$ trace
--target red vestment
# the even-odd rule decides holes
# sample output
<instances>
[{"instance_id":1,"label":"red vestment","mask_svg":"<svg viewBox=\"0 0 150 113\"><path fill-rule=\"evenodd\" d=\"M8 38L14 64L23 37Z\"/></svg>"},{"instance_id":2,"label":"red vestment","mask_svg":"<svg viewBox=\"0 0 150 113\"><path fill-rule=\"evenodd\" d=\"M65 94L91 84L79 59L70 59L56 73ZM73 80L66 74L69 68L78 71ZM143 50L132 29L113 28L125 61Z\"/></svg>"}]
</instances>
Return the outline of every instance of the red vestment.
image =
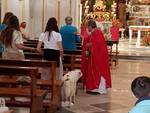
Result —
<instances>
[{"instance_id":1,"label":"red vestment","mask_svg":"<svg viewBox=\"0 0 150 113\"><path fill-rule=\"evenodd\" d=\"M110 74L109 59L108 52L106 42L103 34L100 29L95 29L91 34L90 36L86 37L84 37L84 40L82 50L82 59L81 70L83 75L82 77L84 85L85 85L87 90L89 90L98 89L100 84L101 78L102 75L105 78L106 82L106 88L110 88L111 86L111 79ZM87 60L85 54L86 47L85 45L90 42L92 44L89 50L90 54L88 58Z\"/></svg>"}]
</instances>

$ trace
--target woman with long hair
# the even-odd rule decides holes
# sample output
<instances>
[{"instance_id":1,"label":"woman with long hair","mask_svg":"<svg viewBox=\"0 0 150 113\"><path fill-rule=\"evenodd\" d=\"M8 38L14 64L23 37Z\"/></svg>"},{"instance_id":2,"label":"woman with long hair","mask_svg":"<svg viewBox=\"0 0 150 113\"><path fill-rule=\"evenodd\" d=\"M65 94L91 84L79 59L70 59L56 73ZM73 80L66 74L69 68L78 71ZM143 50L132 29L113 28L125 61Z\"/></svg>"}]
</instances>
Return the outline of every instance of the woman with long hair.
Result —
<instances>
[{"instance_id":1,"label":"woman with long hair","mask_svg":"<svg viewBox=\"0 0 150 113\"><path fill-rule=\"evenodd\" d=\"M14 15L13 14L12 12L9 12L5 13L5 14L2 24L0 24L0 31L4 30L6 28L8 24L9 18Z\"/></svg>"},{"instance_id":2,"label":"woman with long hair","mask_svg":"<svg viewBox=\"0 0 150 113\"><path fill-rule=\"evenodd\" d=\"M8 12L6 13L5 14L4 19L2 23L7 25L7 22L10 17L14 15L12 12Z\"/></svg>"},{"instance_id":3,"label":"woman with long hair","mask_svg":"<svg viewBox=\"0 0 150 113\"><path fill-rule=\"evenodd\" d=\"M64 55L63 54L62 39L61 34L59 32L58 25L57 27L57 22L56 18L53 17L49 19L46 26L45 31L46 32L41 33L40 38L39 36L39 41L37 47L37 51L41 52L42 50L41 48L43 42L44 44L44 50L43 52L44 60L56 61L57 63L57 67L60 67L60 56Z\"/></svg>"},{"instance_id":4,"label":"woman with long hair","mask_svg":"<svg viewBox=\"0 0 150 113\"><path fill-rule=\"evenodd\" d=\"M8 12L6 13L5 14L3 21L0 25L0 32L4 30L5 28L6 30L7 24L7 23L9 19L13 14L14 13ZM3 53L5 48L4 49L4 45L0 42L0 58L2 54Z\"/></svg>"},{"instance_id":5,"label":"woman with long hair","mask_svg":"<svg viewBox=\"0 0 150 113\"><path fill-rule=\"evenodd\" d=\"M19 21L17 17L13 15L13 17L12 15L9 19L7 28L1 32L0 39L0 41L4 44L5 48L5 50L2 55L2 58L9 59L24 59L23 49L24 50L36 51L35 50L35 48L27 47L23 45L22 37L19 26Z\"/></svg>"}]
</instances>

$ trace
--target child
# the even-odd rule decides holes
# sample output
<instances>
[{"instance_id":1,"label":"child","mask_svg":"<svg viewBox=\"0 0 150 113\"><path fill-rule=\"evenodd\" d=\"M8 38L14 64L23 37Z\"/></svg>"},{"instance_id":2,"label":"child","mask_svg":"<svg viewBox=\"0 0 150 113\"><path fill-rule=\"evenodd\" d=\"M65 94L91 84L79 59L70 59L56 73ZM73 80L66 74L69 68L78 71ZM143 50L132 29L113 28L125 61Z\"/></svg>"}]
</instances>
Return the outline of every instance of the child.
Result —
<instances>
[{"instance_id":1,"label":"child","mask_svg":"<svg viewBox=\"0 0 150 113\"><path fill-rule=\"evenodd\" d=\"M112 25L111 29L110 27L111 40L114 41L119 41L119 28L117 24L118 23L113 22Z\"/></svg>"},{"instance_id":2,"label":"child","mask_svg":"<svg viewBox=\"0 0 150 113\"><path fill-rule=\"evenodd\" d=\"M128 112L131 113L150 113L150 77L142 76L140 77L138 77L134 80L133 81L131 87L133 93L136 97L137 98L138 98L137 102L136 102L134 107Z\"/></svg>"},{"instance_id":3,"label":"child","mask_svg":"<svg viewBox=\"0 0 150 113\"><path fill-rule=\"evenodd\" d=\"M21 22L20 26L20 30L22 34L23 39L23 43L24 42L30 39L27 33L27 32L26 28L27 24L26 22Z\"/></svg>"}]
</instances>

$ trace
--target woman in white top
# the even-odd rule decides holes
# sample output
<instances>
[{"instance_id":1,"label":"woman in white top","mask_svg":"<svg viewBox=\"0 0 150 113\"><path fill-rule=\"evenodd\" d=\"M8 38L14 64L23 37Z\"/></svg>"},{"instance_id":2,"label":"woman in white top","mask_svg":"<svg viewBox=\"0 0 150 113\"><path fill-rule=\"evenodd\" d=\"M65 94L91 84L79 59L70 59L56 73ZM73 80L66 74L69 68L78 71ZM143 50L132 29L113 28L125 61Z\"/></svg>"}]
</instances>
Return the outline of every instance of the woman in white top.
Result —
<instances>
[{"instance_id":1,"label":"woman in white top","mask_svg":"<svg viewBox=\"0 0 150 113\"><path fill-rule=\"evenodd\" d=\"M61 79L61 78L63 74L63 68L61 58L62 54L63 56L62 40L61 36L59 32L57 24L57 20L54 18L50 18L47 23L45 30L45 32L41 33L37 47L37 51L40 52L42 52L41 45L42 47L42 43L44 43L44 49L43 54L44 60L56 61L57 63L57 76L58 74L57 78L60 79ZM41 72L43 76L41 76L43 80L44 79L49 79L49 73L48 69L45 69L45 68L41 70Z\"/></svg>"},{"instance_id":2,"label":"woman in white top","mask_svg":"<svg viewBox=\"0 0 150 113\"><path fill-rule=\"evenodd\" d=\"M62 75L63 68L62 65L61 60L60 60L63 54L62 42L62 38L59 32L59 30L57 24L57 20L53 17L49 19L46 26L45 31L46 32L41 33L40 38L39 36L39 41L37 47L37 51L40 52L42 51L41 47L43 42L44 44L44 49L43 54L44 60L55 61L57 62L57 67L59 67L58 76L59 74L59 80Z\"/></svg>"},{"instance_id":3,"label":"woman in white top","mask_svg":"<svg viewBox=\"0 0 150 113\"><path fill-rule=\"evenodd\" d=\"M24 50L28 50L33 51L37 50L35 48L27 47L23 45L22 37L19 26L19 21L17 17L13 15L13 16L10 17L8 21L8 25L6 29L2 31L0 37L0 41L4 44L5 48L5 50L2 55L2 58L7 59L24 59L23 49Z\"/></svg>"}]
</instances>

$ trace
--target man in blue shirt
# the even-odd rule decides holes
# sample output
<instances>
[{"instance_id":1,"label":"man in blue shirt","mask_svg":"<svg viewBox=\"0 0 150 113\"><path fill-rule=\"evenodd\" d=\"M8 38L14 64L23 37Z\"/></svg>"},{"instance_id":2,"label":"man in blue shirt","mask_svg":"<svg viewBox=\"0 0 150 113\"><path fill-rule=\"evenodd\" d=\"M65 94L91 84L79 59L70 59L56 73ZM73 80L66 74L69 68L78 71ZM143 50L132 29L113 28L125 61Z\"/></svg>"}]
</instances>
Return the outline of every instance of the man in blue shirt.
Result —
<instances>
[{"instance_id":1,"label":"man in blue shirt","mask_svg":"<svg viewBox=\"0 0 150 113\"><path fill-rule=\"evenodd\" d=\"M133 93L138 99L135 105L129 112L130 113L150 113L150 77L142 76L141 77L137 77L132 83L131 88Z\"/></svg>"},{"instance_id":2,"label":"man in blue shirt","mask_svg":"<svg viewBox=\"0 0 150 113\"><path fill-rule=\"evenodd\" d=\"M75 50L76 50L76 43L79 42L80 42L80 38L77 34L77 28L74 26L72 26L72 17L66 17L65 19L66 25L61 27L60 30L60 32L62 36L62 41L64 50L72 50L70 51Z\"/></svg>"}]
</instances>

